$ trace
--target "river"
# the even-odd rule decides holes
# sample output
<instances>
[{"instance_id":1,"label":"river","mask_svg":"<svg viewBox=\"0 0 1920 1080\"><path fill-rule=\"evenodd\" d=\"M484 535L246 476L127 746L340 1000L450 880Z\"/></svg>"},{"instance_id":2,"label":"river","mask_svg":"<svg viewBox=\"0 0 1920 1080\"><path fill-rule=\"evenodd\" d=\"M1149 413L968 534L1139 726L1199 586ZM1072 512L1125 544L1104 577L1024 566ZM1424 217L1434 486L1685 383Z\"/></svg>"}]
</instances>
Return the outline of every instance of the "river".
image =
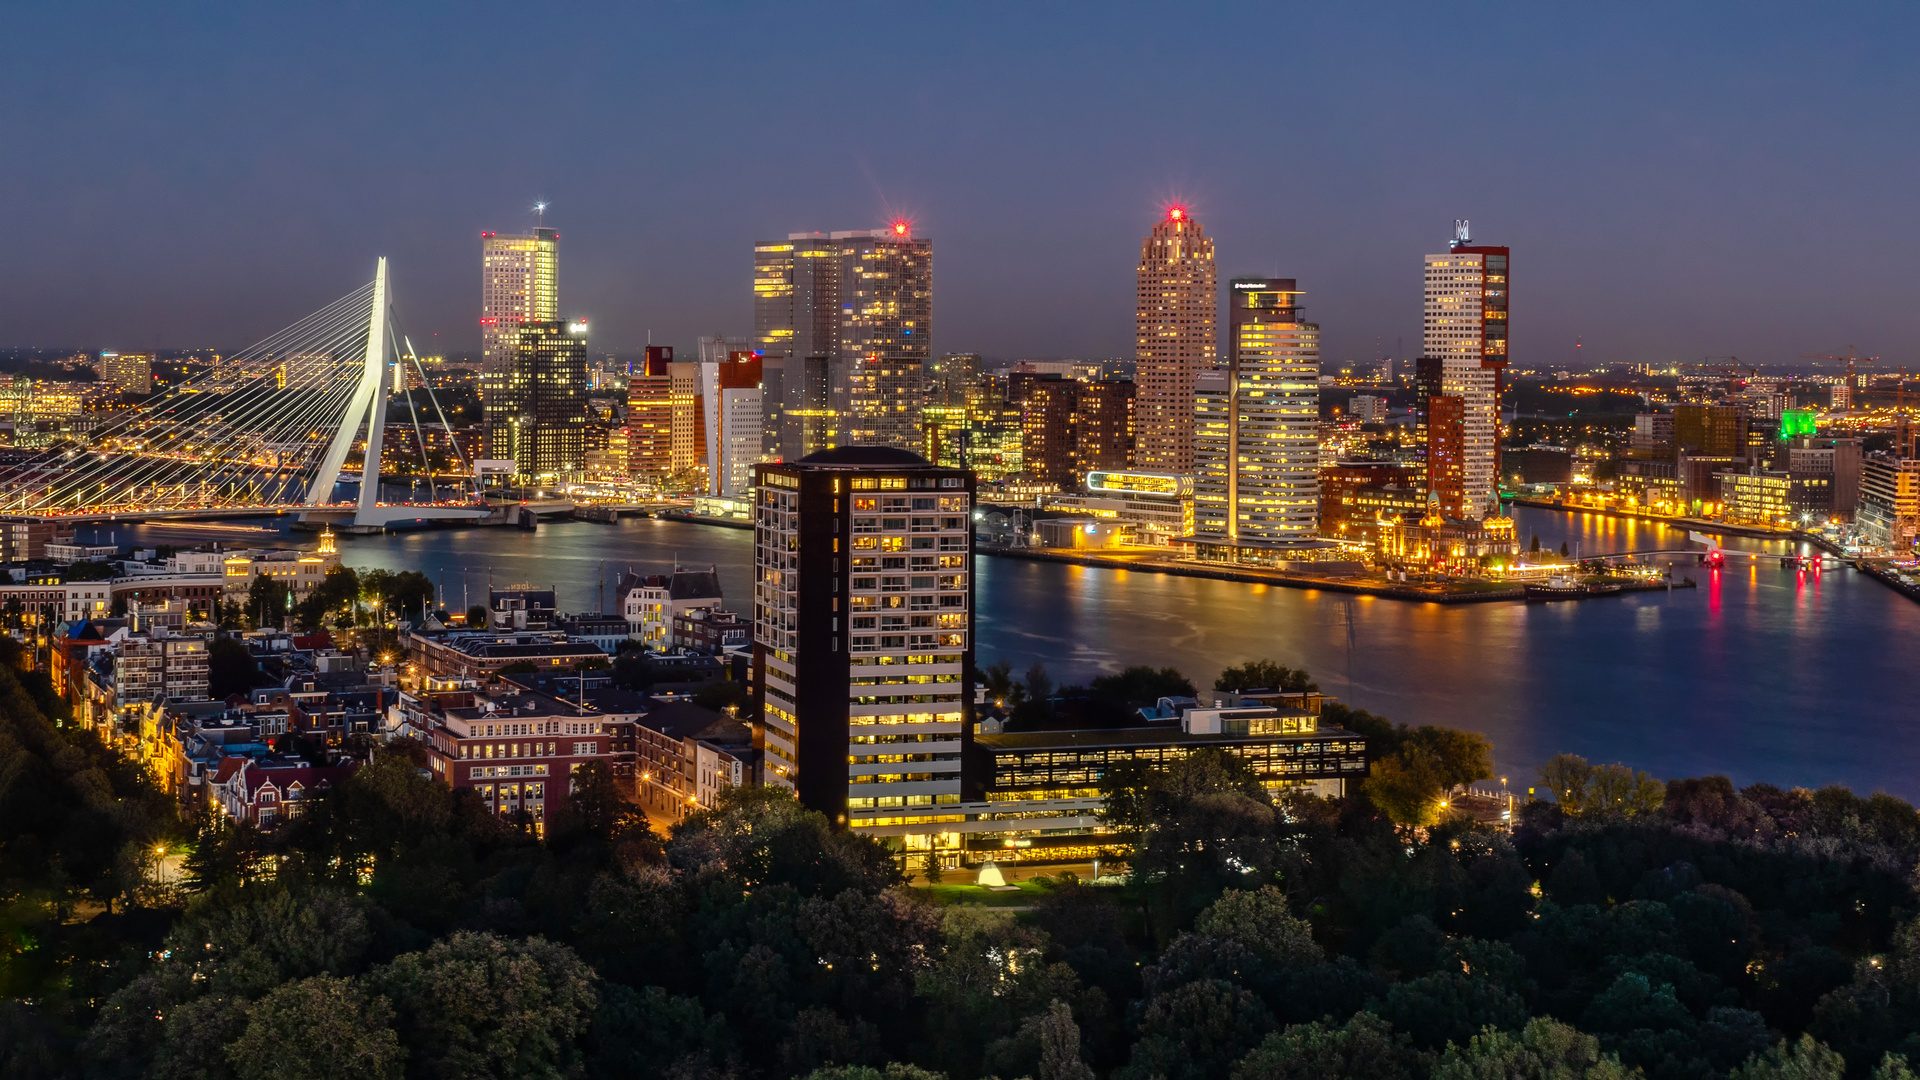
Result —
<instances>
[{"instance_id":1,"label":"river","mask_svg":"<svg viewBox=\"0 0 1920 1080\"><path fill-rule=\"evenodd\" d=\"M1920 800L1920 712L1914 702L1920 606L1855 571L1798 572L1767 562L1718 572L1686 565L1700 587L1567 603L1428 604L981 556L976 560L979 663L1045 664L1056 683L1080 682L1131 664L1172 665L1204 687L1223 666L1262 657L1311 671L1324 691L1398 722L1438 724L1482 732L1494 742L1498 772L1523 790L1542 761L1560 751L1641 768L1660 778L1716 773L1786 786L1839 783ZM731 606L746 613L750 604L750 531L632 518L616 526L556 521L531 534L509 529L453 529L339 539L344 561L356 567L423 570L443 586L449 607L484 601L487 583L554 585L563 610L595 610L621 569L661 573L674 562L716 566ZM1564 542L1586 554L1686 547L1686 534L1647 522L1520 507L1514 511L1519 536L1556 550ZM121 526L119 541L313 544L312 536ZM1783 543L1728 539L1728 548L1785 552Z\"/></svg>"}]
</instances>

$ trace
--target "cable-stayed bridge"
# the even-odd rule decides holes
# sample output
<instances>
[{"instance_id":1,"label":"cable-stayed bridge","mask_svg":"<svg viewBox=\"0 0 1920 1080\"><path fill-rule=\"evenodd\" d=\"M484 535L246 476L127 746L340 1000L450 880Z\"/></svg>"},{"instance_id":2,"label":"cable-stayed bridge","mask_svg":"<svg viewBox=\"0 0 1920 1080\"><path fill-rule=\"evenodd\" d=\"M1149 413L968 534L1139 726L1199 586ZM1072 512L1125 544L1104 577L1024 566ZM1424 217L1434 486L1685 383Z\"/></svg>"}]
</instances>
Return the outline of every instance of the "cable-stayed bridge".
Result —
<instances>
[{"instance_id":1,"label":"cable-stayed bridge","mask_svg":"<svg viewBox=\"0 0 1920 1080\"><path fill-rule=\"evenodd\" d=\"M379 258L372 281L245 350L219 359L136 407L108 414L90 430L0 473L0 514L64 521L207 516L248 512L300 512L305 519L371 528L424 519L476 520L489 514L414 351L395 325L386 258ZM382 450L399 425L410 425L426 477L424 501L380 502ZM389 397L409 370L426 393L430 414L425 417L411 394L406 415L389 421ZM436 423L446 432L458 467L435 476L422 426Z\"/></svg>"}]
</instances>

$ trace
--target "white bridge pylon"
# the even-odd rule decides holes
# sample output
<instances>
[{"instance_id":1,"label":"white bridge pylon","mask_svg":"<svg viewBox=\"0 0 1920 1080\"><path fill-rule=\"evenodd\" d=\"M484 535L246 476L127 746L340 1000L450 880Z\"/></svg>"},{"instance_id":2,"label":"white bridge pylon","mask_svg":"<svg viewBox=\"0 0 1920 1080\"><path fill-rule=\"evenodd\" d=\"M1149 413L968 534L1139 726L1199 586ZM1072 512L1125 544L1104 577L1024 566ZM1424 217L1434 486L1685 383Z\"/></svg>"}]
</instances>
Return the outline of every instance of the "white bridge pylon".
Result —
<instances>
[{"instance_id":1,"label":"white bridge pylon","mask_svg":"<svg viewBox=\"0 0 1920 1080\"><path fill-rule=\"evenodd\" d=\"M487 510L463 507L383 506L378 503L383 440L392 367L388 355L391 314L387 257L377 259L367 340L360 377L303 501L310 506L330 505L343 464L364 421L366 441L357 507L350 523L357 526L382 527L397 521L479 519L487 516ZM324 518L333 516L323 511L302 516Z\"/></svg>"}]
</instances>

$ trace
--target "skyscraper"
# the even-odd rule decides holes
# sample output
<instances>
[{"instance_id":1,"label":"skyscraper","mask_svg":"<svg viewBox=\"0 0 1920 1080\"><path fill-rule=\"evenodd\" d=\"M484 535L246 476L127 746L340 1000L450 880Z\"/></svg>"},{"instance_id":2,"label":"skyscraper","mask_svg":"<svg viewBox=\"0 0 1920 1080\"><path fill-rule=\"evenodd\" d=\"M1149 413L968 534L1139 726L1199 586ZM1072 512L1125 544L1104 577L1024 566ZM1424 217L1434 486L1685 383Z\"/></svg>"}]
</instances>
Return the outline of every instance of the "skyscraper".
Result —
<instances>
[{"instance_id":1,"label":"skyscraper","mask_svg":"<svg viewBox=\"0 0 1920 1080\"><path fill-rule=\"evenodd\" d=\"M1424 356L1440 360L1442 394L1461 399L1463 459L1461 465L1465 518L1498 514L1497 491L1499 465L1500 403L1504 387L1504 369L1508 360L1508 248L1472 245L1466 220L1456 221L1454 238L1447 253L1425 256Z\"/></svg>"},{"instance_id":2,"label":"skyscraper","mask_svg":"<svg viewBox=\"0 0 1920 1080\"><path fill-rule=\"evenodd\" d=\"M673 422L674 418L671 375L672 351L671 346L647 346L642 368L628 377L628 475L634 479L659 484L667 480L673 473Z\"/></svg>"},{"instance_id":3,"label":"skyscraper","mask_svg":"<svg viewBox=\"0 0 1920 1080\"><path fill-rule=\"evenodd\" d=\"M1102 380L1082 384L1077 415L1076 448L1075 455L1078 472L1083 477L1088 471L1131 467L1134 462L1136 383L1123 380Z\"/></svg>"},{"instance_id":4,"label":"skyscraper","mask_svg":"<svg viewBox=\"0 0 1920 1080\"><path fill-rule=\"evenodd\" d=\"M702 363L702 404L706 417L709 470L709 495L750 496L753 482L752 466L762 458L763 365L761 359L751 351L733 351L726 360Z\"/></svg>"},{"instance_id":5,"label":"skyscraper","mask_svg":"<svg viewBox=\"0 0 1920 1080\"><path fill-rule=\"evenodd\" d=\"M1213 243L1183 206L1171 206L1144 241L1137 271L1135 455L1139 467L1190 474L1194 468L1194 389L1199 374L1216 366L1217 279Z\"/></svg>"},{"instance_id":6,"label":"skyscraper","mask_svg":"<svg viewBox=\"0 0 1920 1080\"><path fill-rule=\"evenodd\" d=\"M517 326L517 346L512 364L504 370L482 373L488 456L514 460L516 480L522 484L547 483L567 479L580 471L584 462L588 407L585 322L532 322Z\"/></svg>"},{"instance_id":7,"label":"skyscraper","mask_svg":"<svg viewBox=\"0 0 1920 1080\"><path fill-rule=\"evenodd\" d=\"M910 450L920 443L920 414L926 399L926 374L931 352L931 239L913 236L908 222L900 221L883 230L832 234L841 245L843 275L840 296L839 356L847 371L847 435L849 443Z\"/></svg>"},{"instance_id":8,"label":"skyscraper","mask_svg":"<svg viewBox=\"0 0 1920 1080\"><path fill-rule=\"evenodd\" d=\"M791 234L785 242L759 242L755 248L755 343L765 356L767 411L779 411L780 422L771 424L769 454L789 461L827 446L846 444L911 448L919 444L931 342L931 247L929 238L913 236L909 223L897 222L883 230Z\"/></svg>"},{"instance_id":9,"label":"skyscraper","mask_svg":"<svg viewBox=\"0 0 1920 1080\"><path fill-rule=\"evenodd\" d=\"M510 367L518 341L517 332L522 324L558 321L559 317L557 290L557 230L541 227L526 235L483 233L482 372L498 372Z\"/></svg>"},{"instance_id":10,"label":"skyscraper","mask_svg":"<svg viewBox=\"0 0 1920 1080\"><path fill-rule=\"evenodd\" d=\"M1430 506L1436 509L1443 518L1460 519L1466 516L1466 501L1464 481L1464 398L1444 393L1445 374L1441 357L1423 356L1417 359L1415 385L1417 438L1422 454L1416 466L1416 482Z\"/></svg>"},{"instance_id":11,"label":"skyscraper","mask_svg":"<svg viewBox=\"0 0 1920 1080\"><path fill-rule=\"evenodd\" d=\"M967 404L969 390L978 379L982 371L982 357L976 353L942 355L929 366L928 379L929 405L956 406Z\"/></svg>"},{"instance_id":12,"label":"skyscraper","mask_svg":"<svg viewBox=\"0 0 1920 1080\"><path fill-rule=\"evenodd\" d=\"M773 459L791 461L838 443L841 433L831 398L832 378L829 370L837 349L841 268L837 248L826 233L796 233L783 240L755 244L755 346L763 355L764 452Z\"/></svg>"},{"instance_id":13,"label":"skyscraper","mask_svg":"<svg viewBox=\"0 0 1920 1080\"><path fill-rule=\"evenodd\" d=\"M972 473L934 466L913 453L884 447L843 447L818 452L797 463L756 465L753 697L763 719L755 736L763 752L763 782L795 789L802 804L855 827L908 826L942 819L961 798L961 762L969 737L965 704L972 699Z\"/></svg>"},{"instance_id":14,"label":"skyscraper","mask_svg":"<svg viewBox=\"0 0 1920 1080\"><path fill-rule=\"evenodd\" d=\"M1195 530L1203 548L1210 548L1223 557L1240 560L1283 558L1317 534L1319 445L1319 326L1300 320L1294 279L1238 278L1231 282L1229 362L1224 370L1201 375L1195 395L1196 434Z\"/></svg>"}]
</instances>

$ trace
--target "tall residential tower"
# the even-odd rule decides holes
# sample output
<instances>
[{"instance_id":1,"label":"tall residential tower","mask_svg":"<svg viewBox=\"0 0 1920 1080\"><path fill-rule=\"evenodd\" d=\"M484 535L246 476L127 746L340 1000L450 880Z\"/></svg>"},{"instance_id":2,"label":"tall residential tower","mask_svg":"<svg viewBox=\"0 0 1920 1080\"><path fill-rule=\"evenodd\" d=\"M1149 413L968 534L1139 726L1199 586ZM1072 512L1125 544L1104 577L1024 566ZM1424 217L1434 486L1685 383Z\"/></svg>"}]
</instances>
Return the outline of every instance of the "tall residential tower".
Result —
<instances>
[{"instance_id":1,"label":"tall residential tower","mask_svg":"<svg viewBox=\"0 0 1920 1080\"><path fill-rule=\"evenodd\" d=\"M518 330L525 323L551 323L560 320L557 292L557 248L559 237L557 230L541 227L526 235L483 233L482 372L500 372L512 365L518 344Z\"/></svg>"},{"instance_id":2,"label":"tall residential tower","mask_svg":"<svg viewBox=\"0 0 1920 1080\"><path fill-rule=\"evenodd\" d=\"M1217 280L1213 243L1183 206L1174 205L1169 208L1144 241L1137 271L1135 450L1136 463L1143 468L1190 474L1194 468L1194 391L1198 375L1216 366Z\"/></svg>"},{"instance_id":3,"label":"tall residential tower","mask_svg":"<svg viewBox=\"0 0 1920 1080\"><path fill-rule=\"evenodd\" d=\"M763 752L762 782L795 789L802 804L856 828L919 826L958 819L973 665L971 564L973 476L969 470L933 466L911 452L881 447L842 447L817 452L796 463L756 465L753 697L762 718L755 736Z\"/></svg>"},{"instance_id":4,"label":"tall residential tower","mask_svg":"<svg viewBox=\"0 0 1920 1080\"><path fill-rule=\"evenodd\" d=\"M1424 357L1439 364L1441 395L1460 399L1459 442L1462 516L1476 519L1498 514L1497 494L1499 466L1500 406L1508 357L1508 247L1472 246L1466 220L1457 221L1449 252L1425 256Z\"/></svg>"}]
</instances>

